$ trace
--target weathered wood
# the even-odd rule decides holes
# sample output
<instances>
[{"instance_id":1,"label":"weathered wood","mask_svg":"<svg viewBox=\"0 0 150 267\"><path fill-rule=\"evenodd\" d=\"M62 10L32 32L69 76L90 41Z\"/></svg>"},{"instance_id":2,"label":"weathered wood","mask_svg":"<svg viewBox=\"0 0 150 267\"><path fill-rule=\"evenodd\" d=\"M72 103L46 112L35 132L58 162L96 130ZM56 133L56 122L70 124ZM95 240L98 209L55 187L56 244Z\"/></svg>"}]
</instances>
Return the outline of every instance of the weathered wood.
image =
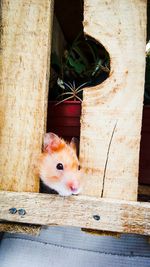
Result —
<instances>
[{"instance_id":1,"label":"weathered wood","mask_svg":"<svg viewBox=\"0 0 150 267\"><path fill-rule=\"evenodd\" d=\"M14 223L0 223L0 232L18 233L26 234L35 235L39 235L41 230L41 226L34 225L33 227L33 225L29 225Z\"/></svg>"},{"instance_id":2,"label":"weathered wood","mask_svg":"<svg viewBox=\"0 0 150 267\"><path fill-rule=\"evenodd\" d=\"M48 66L50 58L50 51L51 23L53 12L53 1L49 0L21 0L10 1L8 0L2 0L1 5L1 56L0 60L1 64L0 77L1 88L0 95L1 106L0 119L0 126L1 130L0 137L1 141L0 156L0 164L1 168L0 181L0 190L27 191L33 191L38 192L39 188L39 179L35 171L35 159L41 150L42 140L42 136L44 132L44 117L46 113L47 102Z\"/></svg>"},{"instance_id":3,"label":"weathered wood","mask_svg":"<svg viewBox=\"0 0 150 267\"><path fill-rule=\"evenodd\" d=\"M117 200L82 196L60 197L57 195L53 195L33 193L0 192L0 201L1 205L0 214L0 220L34 224L49 225L66 225L108 231L123 233L134 233L146 235L150 235L150 204L146 203L134 202ZM25 209L26 213L24 216L20 216L18 212L14 214L10 214L8 210L13 207Z\"/></svg>"},{"instance_id":4,"label":"weathered wood","mask_svg":"<svg viewBox=\"0 0 150 267\"><path fill-rule=\"evenodd\" d=\"M84 31L103 45L110 54L111 66L110 77L101 84L91 88L84 89L84 97L82 107L81 129L80 158L82 168L85 172L84 179L85 188L84 193L90 195L127 200L137 200L138 173L139 157L139 151L141 124L143 100L145 69L146 26L146 1L136 0L119 1L117 0L92 0L84 0Z\"/></svg>"},{"instance_id":5,"label":"weathered wood","mask_svg":"<svg viewBox=\"0 0 150 267\"><path fill-rule=\"evenodd\" d=\"M92 229L81 228L82 231L92 235L103 236L111 236L116 238L120 238L121 234L119 233L107 231L94 230Z\"/></svg>"}]
</instances>

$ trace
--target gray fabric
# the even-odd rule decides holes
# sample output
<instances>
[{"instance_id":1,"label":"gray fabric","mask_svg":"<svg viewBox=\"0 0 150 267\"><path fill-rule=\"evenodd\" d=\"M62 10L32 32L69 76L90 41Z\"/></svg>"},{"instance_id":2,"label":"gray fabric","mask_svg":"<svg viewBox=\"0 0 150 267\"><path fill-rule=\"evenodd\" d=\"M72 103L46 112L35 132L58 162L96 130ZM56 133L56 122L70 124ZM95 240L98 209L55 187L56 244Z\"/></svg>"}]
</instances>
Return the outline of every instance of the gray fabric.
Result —
<instances>
[{"instance_id":1,"label":"gray fabric","mask_svg":"<svg viewBox=\"0 0 150 267\"><path fill-rule=\"evenodd\" d=\"M119 238L92 235L82 232L79 228L51 227L47 229L43 229L38 237L34 237L25 235L13 234L4 234L1 241L0 254L0 267L49 267L60 267L100 267L128 267L132 266L141 267L150 267L150 246L145 237L133 235L123 235Z\"/></svg>"}]
</instances>

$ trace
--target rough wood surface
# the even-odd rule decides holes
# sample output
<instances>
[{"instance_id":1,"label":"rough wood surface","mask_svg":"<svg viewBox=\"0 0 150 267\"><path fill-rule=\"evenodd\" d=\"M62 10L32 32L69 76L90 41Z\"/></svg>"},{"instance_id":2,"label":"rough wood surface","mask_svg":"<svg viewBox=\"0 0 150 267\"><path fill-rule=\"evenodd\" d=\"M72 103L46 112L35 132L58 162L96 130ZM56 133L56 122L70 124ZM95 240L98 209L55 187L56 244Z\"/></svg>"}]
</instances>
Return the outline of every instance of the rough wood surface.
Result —
<instances>
[{"instance_id":1,"label":"rough wood surface","mask_svg":"<svg viewBox=\"0 0 150 267\"><path fill-rule=\"evenodd\" d=\"M50 50L51 23L53 6L53 1L49 0L21 0L10 1L8 0L1 0L1 51L0 60L1 64L0 75L0 99L1 103L0 120L0 126L1 130L0 137L1 146L0 151L0 164L1 168L0 179L0 189L14 191L33 191L38 192L39 188L39 177L34 173L35 165L35 159L41 150L42 140L42 136L44 132L44 117L46 113L47 101L48 66Z\"/></svg>"},{"instance_id":2,"label":"rough wood surface","mask_svg":"<svg viewBox=\"0 0 150 267\"><path fill-rule=\"evenodd\" d=\"M81 228L82 231L92 235L103 236L111 236L116 238L120 238L121 234L119 233L107 231L94 230L92 229Z\"/></svg>"},{"instance_id":3,"label":"rough wood surface","mask_svg":"<svg viewBox=\"0 0 150 267\"><path fill-rule=\"evenodd\" d=\"M146 235L150 235L150 203L145 203L125 201L101 198L89 197L84 196L60 197L57 195L53 195L33 193L0 192L0 221L12 221L21 223L25 223L47 225L58 225L75 226L83 228L89 228L93 229L123 233L134 233ZM10 214L9 209L15 207L17 210L21 208L25 209L26 213L23 217L17 212L14 214Z\"/></svg>"},{"instance_id":4,"label":"rough wood surface","mask_svg":"<svg viewBox=\"0 0 150 267\"><path fill-rule=\"evenodd\" d=\"M41 226L36 226L38 225L32 226L34 225L29 225L14 223L0 223L0 232L18 233L26 234L35 235L39 235L41 230Z\"/></svg>"},{"instance_id":5,"label":"rough wood surface","mask_svg":"<svg viewBox=\"0 0 150 267\"><path fill-rule=\"evenodd\" d=\"M137 194L138 175L139 155L139 149L143 100L145 69L146 26L146 0L129 0L125 1L111 0L84 0L84 32L94 38L104 46L110 55L111 63L111 68L110 77L101 84L91 88L84 89L84 97L82 107L80 152L81 167L85 172L84 178L85 187L84 194L112 198L127 200L137 200Z\"/></svg>"}]
</instances>

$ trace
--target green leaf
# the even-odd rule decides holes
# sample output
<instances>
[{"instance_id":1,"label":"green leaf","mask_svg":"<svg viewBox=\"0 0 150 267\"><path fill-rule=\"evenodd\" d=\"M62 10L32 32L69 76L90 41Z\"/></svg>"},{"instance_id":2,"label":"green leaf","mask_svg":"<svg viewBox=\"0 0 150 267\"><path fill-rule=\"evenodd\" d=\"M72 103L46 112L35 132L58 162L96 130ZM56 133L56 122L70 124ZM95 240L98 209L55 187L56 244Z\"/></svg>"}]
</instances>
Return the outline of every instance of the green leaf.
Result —
<instances>
[{"instance_id":1,"label":"green leaf","mask_svg":"<svg viewBox=\"0 0 150 267\"><path fill-rule=\"evenodd\" d=\"M89 65L88 61L82 50L77 46L75 46L74 48L73 46L72 52L74 52L75 50L75 52L78 56L77 61L78 59L81 63L82 61L85 66L86 69Z\"/></svg>"},{"instance_id":2,"label":"green leaf","mask_svg":"<svg viewBox=\"0 0 150 267\"><path fill-rule=\"evenodd\" d=\"M77 60L72 59L72 57L69 57L68 60L69 63L74 69L78 74L80 74L86 69L84 64Z\"/></svg>"}]
</instances>

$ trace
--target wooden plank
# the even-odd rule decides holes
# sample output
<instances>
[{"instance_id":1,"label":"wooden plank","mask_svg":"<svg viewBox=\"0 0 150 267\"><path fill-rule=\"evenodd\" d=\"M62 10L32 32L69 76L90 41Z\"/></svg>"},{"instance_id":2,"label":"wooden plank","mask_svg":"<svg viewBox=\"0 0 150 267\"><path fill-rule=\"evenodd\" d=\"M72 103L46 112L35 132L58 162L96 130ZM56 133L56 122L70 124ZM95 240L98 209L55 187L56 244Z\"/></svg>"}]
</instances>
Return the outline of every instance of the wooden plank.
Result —
<instances>
[{"instance_id":1,"label":"wooden plank","mask_svg":"<svg viewBox=\"0 0 150 267\"><path fill-rule=\"evenodd\" d=\"M137 196L139 151L143 100L145 69L146 26L146 1L136 0L119 1L115 0L112 1L84 0L84 31L103 45L109 53L111 62L111 70L109 78L101 84L91 88L85 88L82 107L80 154L80 159L82 168L85 173L84 178L85 189L83 193L89 195L128 200L136 200Z\"/></svg>"},{"instance_id":2,"label":"wooden plank","mask_svg":"<svg viewBox=\"0 0 150 267\"><path fill-rule=\"evenodd\" d=\"M103 236L111 236L116 238L120 238L121 234L119 233L107 231L94 230L92 229L81 228L82 231L92 235Z\"/></svg>"},{"instance_id":3,"label":"wooden plank","mask_svg":"<svg viewBox=\"0 0 150 267\"><path fill-rule=\"evenodd\" d=\"M20 224L16 223L0 223L0 232L18 233L25 234L35 235L39 235L41 230L41 226L33 225Z\"/></svg>"},{"instance_id":4,"label":"wooden plank","mask_svg":"<svg viewBox=\"0 0 150 267\"><path fill-rule=\"evenodd\" d=\"M39 188L39 180L38 176L35 172L35 159L41 150L42 140L42 136L44 132L44 117L46 113L47 103L48 74L49 70L50 51L51 23L53 12L53 1L49 0L21 0L12 1L4 0L1 3L1 56L0 60L1 64L0 76L1 86L0 99L1 103L0 120L0 126L1 130L0 137L1 141L0 156L1 173L0 176L0 189L14 191L33 191L38 192Z\"/></svg>"},{"instance_id":5,"label":"wooden plank","mask_svg":"<svg viewBox=\"0 0 150 267\"><path fill-rule=\"evenodd\" d=\"M58 225L75 226L85 228L124 233L134 233L146 235L150 235L150 203L145 203L125 201L110 199L81 196L61 197L57 195L42 194L36 193L26 193L4 192L0 192L0 221L12 221L22 223L26 223L46 225ZM21 216L18 212L11 214L8 210L14 206L17 210L21 208L25 210L26 214Z\"/></svg>"}]
</instances>

